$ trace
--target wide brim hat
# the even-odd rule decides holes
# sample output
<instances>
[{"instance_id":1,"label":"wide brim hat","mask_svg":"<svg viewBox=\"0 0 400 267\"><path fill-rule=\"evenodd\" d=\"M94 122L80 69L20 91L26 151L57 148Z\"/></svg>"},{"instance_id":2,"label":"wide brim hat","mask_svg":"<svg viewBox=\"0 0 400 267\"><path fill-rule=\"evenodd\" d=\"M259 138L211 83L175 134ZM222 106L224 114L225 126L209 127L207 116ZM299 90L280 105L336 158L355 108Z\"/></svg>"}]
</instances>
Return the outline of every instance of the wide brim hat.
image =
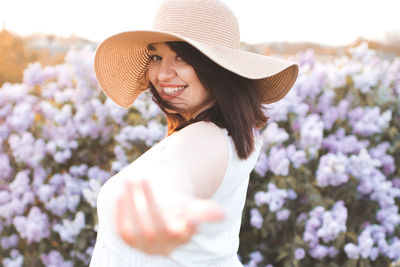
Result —
<instances>
[{"instance_id":1,"label":"wide brim hat","mask_svg":"<svg viewBox=\"0 0 400 267\"><path fill-rule=\"evenodd\" d=\"M213 61L222 67L240 76L255 80L256 90L260 90L262 97L262 103L267 104L275 102L283 98L288 92L298 77L298 64L284 59L262 55L245 51L240 49L240 37L238 21L232 11L223 3L217 0L168 0L161 4L156 14L152 30L122 32L114 35L101 42L96 50L94 64L95 75L101 88L108 97L121 107L129 108L138 96L150 86L146 73L150 59L149 56L148 45L154 43L176 41L183 41L192 45Z\"/></svg>"}]
</instances>

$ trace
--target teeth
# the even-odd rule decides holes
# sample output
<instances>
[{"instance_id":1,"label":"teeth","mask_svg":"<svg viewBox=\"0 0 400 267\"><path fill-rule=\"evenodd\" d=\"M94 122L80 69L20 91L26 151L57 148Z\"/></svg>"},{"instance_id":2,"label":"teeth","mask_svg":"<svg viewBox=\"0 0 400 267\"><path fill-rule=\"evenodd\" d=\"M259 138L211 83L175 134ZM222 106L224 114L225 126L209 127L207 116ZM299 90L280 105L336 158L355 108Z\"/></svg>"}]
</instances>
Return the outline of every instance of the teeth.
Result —
<instances>
[{"instance_id":1,"label":"teeth","mask_svg":"<svg viewBox=\"0 0 400 267\"><path fill-rule=\"evenodd\" d=\"M172 94L184 89L186 87L184 86L180 87L164 87L163 90L166 94Z\"/></svg>"}]
</instances>

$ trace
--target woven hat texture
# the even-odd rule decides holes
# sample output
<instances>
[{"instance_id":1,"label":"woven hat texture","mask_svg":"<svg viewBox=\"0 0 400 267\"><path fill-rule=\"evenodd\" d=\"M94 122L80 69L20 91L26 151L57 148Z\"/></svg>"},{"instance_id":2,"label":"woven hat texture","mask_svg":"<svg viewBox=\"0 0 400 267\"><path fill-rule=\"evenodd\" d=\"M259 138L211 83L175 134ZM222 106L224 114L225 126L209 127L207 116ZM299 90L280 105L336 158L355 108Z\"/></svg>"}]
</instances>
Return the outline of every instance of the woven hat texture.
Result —
<instances>
[{"instance_id":1,"label":"woven hat texture","mask_svg":"<svg viewBox=\"0 0 400 267\"><path fill-rule=\"evenodd\" d=\"M238 20L230 8L220 1L216 0L168 0L161 4L155 16L151 30L122 32L114 35L101 42L96 50L94 64L95 74L100 86L106 95L121 107L128 108L141 93L149 87L149 82L145 74L150 61L147 46L151 43L174 41L184 41L192 45L216 63L228 70L239 75L256 81L257 89L261 91L263 96L262 102L266 104L278 101L285 96L297 79L298 71L298 65L293 62L275 57L265 56L245 51L240 49L240 36Z\"/></svg>"}]
</instances>

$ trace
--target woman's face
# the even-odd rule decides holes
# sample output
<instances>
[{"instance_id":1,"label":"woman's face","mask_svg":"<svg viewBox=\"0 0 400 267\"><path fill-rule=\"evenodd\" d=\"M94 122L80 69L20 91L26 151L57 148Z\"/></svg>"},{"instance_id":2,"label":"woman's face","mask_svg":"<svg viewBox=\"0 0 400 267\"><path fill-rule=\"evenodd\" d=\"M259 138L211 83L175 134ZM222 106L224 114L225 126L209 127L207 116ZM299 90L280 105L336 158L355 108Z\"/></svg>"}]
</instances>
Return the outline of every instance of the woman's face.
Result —
<instances>
[{"instance_id":1,"label":"woman's face","mask_svg":"<svg viewBox=\"0 0 400 267\"><path fill-rule=\"evenodd\" d=\"M187 63L177 56L175 52L170 49L165 43L154 43L149 46L150 61L148 69L148 78L162 98L172 106L185 111L183 112L178 112L187 120L194 117L213 104L211 103L206 106L202 107L201 106L210 95L202 85L195 72L192 66ZM168 110L168 112L175 113L174 111Z\"/></svg>"}]
</instances>

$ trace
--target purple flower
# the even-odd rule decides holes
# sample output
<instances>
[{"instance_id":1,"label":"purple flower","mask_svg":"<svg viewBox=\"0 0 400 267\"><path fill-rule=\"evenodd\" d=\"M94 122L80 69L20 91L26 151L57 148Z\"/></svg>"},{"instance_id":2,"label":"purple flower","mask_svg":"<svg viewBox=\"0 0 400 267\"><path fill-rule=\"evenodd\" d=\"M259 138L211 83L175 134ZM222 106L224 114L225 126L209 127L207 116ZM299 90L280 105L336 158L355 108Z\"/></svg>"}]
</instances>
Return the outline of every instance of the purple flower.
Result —
<instances>
[{"instance_id":1,"label":"purple flower","mask_svg":"<svg viewBox=\"0 0 400 267\"><path fill-rule=\"evenodd\" d=\"M146 90L146 93L142 93L135 101L135 107L146 120L148 120L153 117L160 113L161 113L159 108L154 107L158 105L155 105L153 101L152 101L148 99L152 99Z\"/></svg>"},{"instance_id":2,"label":"purple flower","mask_svg":"<svg viewBox=\"0 0 400 267\"><path fill-rule=\"evenodd\" d=\"M41 260L45 266L52 267L72 267L73 265L73 263L69 261L65 261L62 256L58 251L53 250L49 252L51 253L41 255Z\"/></svg>"},{"instance_id":3,"label":"purple flower","mask_svg":"<svg viewBox=\"0 0 400 267\"><path fill-rule=\"evenodd\" d=\"M64 195L58 195L60 196L53 197L47 202L45 204L46 209L56 215L61 216L67 211L67 197Z\"/></svg>"},{"instance_id":4,"label":"purple flower","mask_svg":"<svg viewBox=\"0 0 400 267\"><path fill-rule=\"evenodd\" d=\"M322 121L320 117L316 114L311 114L307 116L305 120L302 124L300 132L301 138L300 142L303 149L307 149L305 148L311 149L310 152L311 152L313 156L314 154L321 146L323 139L323 130L324 126Z\"/></svg>"},{"instance_id":5,"label":"purple flower","mask_svg":"<svg viewBox=\"0 0 400 267\"><path fill-rule=\"evenodd\" d=\"M394 187L399 188L400 188L400 178L396 177L397 178L393 178L392 181Z\"/></svg>"},{"instance_id":6,"label":"purple flower","mask_svg":"<svg viewBox=\"0 0 400 267\"><path fill-rule=\"evenodd\" d=\"M11 190L13 196L18 198L22 195L28 191L30 191L30 177L29 179L30 170L25 170L18 172L13 182L9 185L9 189Z\"/></svg>"},{"instance_id":7,"label":"purple flower","mask_svg":"<svg viewBox=\"0 0 400 267\"><path fill-rule=\"evenodd\" d=\"M285 148L279 148L273 147L270 152L269 155L268 167L274 174L278 175L287 176L289 173L289 163L290 163L287 157L286 158L286 153Z\"/></svg>"},{"instance_id":8,"label":"purple flower","mask_svg":"<svg viewBox=\"0 0 400 267\"><path fill-rule=\"evenodd\" d=\"M72 221L65 219L64 219L62 224L58 224L54 225L53 229L60 234L61 240L62 240L69 243L74 243L76 237L84 227L85 225L85 217L83 212L82 211L78 211L74 220Z\"/></svg>"},{"instance_id":9,"label":"purple flower","mask_svg":"<svg viewBox=\"0 0 400 267\"><path fill-rule=\"evenodd\" d=\"M328 248L325 246L321 245L317 245L316 247L310 249L309 251L310 255L314 258L321 259L328 255Z\"/></svg>"},{"instance_id":10,"label":"purple flower","mask_svg":"<svg viewBox=\"0 0 400 267\"><path fill-rule=\"evenodd\" d=\"M89 183L89 187L86 187L82 189L82 193L87 202L93 207L96 207L97 202L97 198L99 191L100 193L101 185L99 181L94 179L90 179Z\"/></svg>"},{"instance_id":11,"label":"purple flower","mask_svg":"<svg viewBox=\"0 0 400 267\"><path fill-rule=\"evenodd\" d=\"M57 78L57 82L62 88L67 87L72 87L73 85L72 73L68 65L64 64L66 65L57 65L55 68Z\"/></svg>"},{"instance_id":12,"label":"purple flower","mask_svg":"<svg viewBox=\"0 0 400 267\"><path fill-rule=\"evenodd\" d=\"M327 154L320 157L319 165L316 173L317 175L317 184L322 187L329 186L327 185L338 186L347 182L349 178L347 171L348 158L341 154L333 155L335 154Z\"/></svg>"},{"instance_id":13,"label":"purple flower","mask_svg":"<svg viewBox=\"0 0 400 267\"><path fill-rule=\"evenodd\" d=\"M375 147L370 149L369 152L369 153L373 158L378 159L386 155L386 152L389 147L390 147L390 143L386 142L384 142L379 144Z\"/></svg>"},{"instance_id":14,"label":"purple flower","mask_svg":"<svg viewBox=\"0 0 400 267\"><path fill-rule=\"evenodd\" d=\"M263 177L266 173L268 170L268 159L265 153L261 152L259 156L254 169L257 174Z\"/></svg>"},{"instance_id":15,"label":"purple flower","mask_svg":"<svg viewBox=\"0 0 400 267\"><path fill-rule=\"evenodd\" d=\"M110 177L111 176L110 173L104 170L103 170L97 166L94 166L89 168L87 174L89 178L89 179L93 179L97 180L102 184L104 184Z\"/></svg>"},{"instance_id":16,"label":"purple flower","mask_svg":"<svg viewBox=\"0 0 400 267\"><path fill-rule=\"evenodd\" d=\"M271 145L276 144L280 144L288 140L289 136L287 132L283 129L278 127L278 124L275 122L271 122L262 133L262 135L264 143Z\"/></svg>"},{"instance_id":17,"label":"purple flower","mask_svg":"<svg viewBox=\"0 0 400 267\"><path fill-rule=\"evenodd\" d=\"M54 72L52 68L46 68L42 69L41 63L37 62L36 63L32 63L28 65L28 67L24 70L23 77L24 84L28 84L27 85L32 87L36 85L42 85L47 79L51 78L54 74Z\"/></svg>"},{"instance_id":18,"label":"purple flower","mask_svg":"<svg viewBox=\"0 0 400 267\"><path fill-rule=\"evenodd\" d=\"M270 118L270 123L278 121L286 121L287 119L288 113L291 105L287 98L284 98L280 101L279 101L266 105L263 106L266 107L265 112L266 116Z\"/></svg>"},{"instance_id":19,"label":"purple flower","mask_svg":"<svg viewBox=\"0 0 400 267\"><path fill-rule=\"evenodd\" d=\"M375 247L373 247L370 252L369 258L373 261L377 260L376 259L379 255L379 249Z\"/></svg>"},{"instance_id":20,"label":"purple flower","mask_svg":"<svg viewBox=\"0 0 400 267\"><path fill-rule=\"evenodd\" d=\"M286 150L286 154L287 156L293 164L294 168L298 168L303 164L307 162L306 153L305 151L301 150L296 150L296 146L294 144L290 144L287 148Z\"/></svg>"},{"instance_id":21,"label":"purple flower","mask_svg":"<svg viewBox=\"0 0 400 267\"><path fill-rule=\"evenodd\" d=\"M23 102L19 103L14 107L12 115L7 117L6 121L10 127L17 130L21 132L24 131L29 130L27 129L31 126L34 121L35 113L31 112L33 108L32 109L32 105L26 102Z\"/></svg>"},{"instance_id":22,"label":"purple flower","mask_svg":"<svg viewBox=\"0 0 400 267\"><path fill-rule=\"evenodd\" d=\"M10 165L9 157L6 154L0 153L0 180L10 180L13 172L13 170Z\"/></svg>"},{"instance_id":23,"label":"purple flower","mask_svg":"<svg viewBox=\"0 0 400 267\"><path fill-rule=\"evenodd\" d=\"M349 167L350 173L354 176L359 179L362 179L367 176L369 177L376 167L380 167L381 163L377 160L372 158L371 157L367 151L368 150L362 149L358 155L352 155L350 158Z\"/></svg>"},{"instance_id":24,"label":"purple flower","mask_svg":"<svg viewBox=\"0 0 400 267\"><path fill-rule=\"evenodd\" d=\"M387 110L380 115L380 108L376 106L373 107L365 107L367 108L358 107L353 110L349 112L350 125L352 125L354 133L359 134L364 136L368 136L374 134L379 133L387 128L388 128L390 122L392 118L392 110Z\"/></svg>"},{"instance_id":25,"label":"purple flower","mask_svg":"<svg viewBox=\"0 0 400 267\"><path fill-rule=\"evenodd\" d=\"M300 213L300 214L297 219L296 222L298 224L306 220L307 218L307 213L304 212Z\"/></svg>"},{"instance_id":26,"label":"purple flower","mask_svg":"<svg viewBox=\"0 0 400 267\"><path fill-rule=\"evenodd\" d=\"M328 247L328 251L329 257L333 258L334 257L338 254L338 250L333 246L329 246L331 247Z\"/></svg>"},{"instance_id":27,"label":"purple flower","mask_svg":"<svg viewBox=\"0 0 400 267\"><path fill-rule=\"evenodd\" d=\"M293 89L296 89L299 98L302 100L309 98L313 100L315 99L317 95L319 95L324 85L326 79L326 75L323 70L321 66L317 65L310 71L312 72L308 75L301 75L297 81L296 83L296 87Z\"/></svg>"},{"instance_id":28,"label":"purple flower","mask_svg":"<svg viewBox=\"0 0 400 267\"><path fill-rule=\"evenodd\" d=\"M45 181L48 176L48 170L41 166L36 166L36 168L34 169L32 185L35 191L41 186L43 185Z\"/></svg>"},{"instance_id":29,"label":"purple flower","mask_svg":"<svg viewBox=\"0 0 400 267\"><path fill-rule=\"evenodd\" d=\"M376 52L373 50L368 48L368 43L366 42L362 42L361 44L356 47L350 48L349 51L351 54L352 58L353 58L362 62L367 63L375 56Z\"/></svg>"},{"instance_id":30,"label":"purple flower","mask_svg":"<svg viewBox=\"0 0 400 267\"><path fill-rule=\"evenodd\" d=\"M359 153L363 149L367 148L369 144L369 140L363 140L359 141L356 136L352 135L345 136L345 132L343 128L339 128L336 133L328 136L323 140L322 147L328 149L331 153L336 154L341 153L346 154L355 153Z\"/></svg>"},{"instance_id":31,"label":"purple flower","mask_svg":"<svg viewBox=\"0 0 400 267\"><path fill-rule=\"evenodd\" d=\"M17 234L13 234L7 237L2 237L0 243L4 250L8 250L10 248L14 248L18 245L19 239Z\"/></svg>"},{"instance_id":32,"label":"purple flower","mask_svg":"<svg viewBox=\"0 0 400 267\"><path fill-rule=\"evenodd\" d=\"M349 257L351 259L358 259L359 257L359 247L352 243L349 243L344 246L344 248L345 252L348 258Z\"/></svg>"},{"instance_id":33,"label":"purple flower","mask_svg":"<svg viewBox=\"0 0 400 267\"><path fill-rule=\"evenodd\" d=\"M400 240L396 237L395 237L390 247L390 252L388 254L389 258L393 259L394 260L400 260Z\"/></svg>"},{"instance_id":34,"label":"purple flower","mask_svg":"<svg viewBox=\"0 0 400 267\"><path fill-rule=\"evenodd\" d=\"M381 208L377 213L376 219L377 217L378 221L380 221L382 225L388 233L393 233L395 229L400 223L400 219L399 210L398 206L394 205L394 202L393 205L389 206L390 207Z\"/></svg>"},{"instance_id":35,"label":"purple flower","mask_svg":"<svg viewBox=\"0 0 400 267\"><path fill-rule=\"evenodd\" d=\"M20 252L15 249L12 249L10 255L11 253L11 258L4 258L2 262L4 266L5 267L22 267L24 262L24 256L20 254Z\"/></svg>"},{"instance_id":36,"label":"purple flower","mask_svg":"<svg viewBox=\"0 0 400 267\"><path fill-rule=\"evenodd\" d=\"M55 188L55 187L48 184L43 184L45 185L40 186L38 190L37 189L37 194L41 202L42 201L43 203L47 203L51 197L53 197L54 194L56 189Z\"/></svg>"},{"instance_id":37,"label":"purple flower","mask_svg":"<svg viewBox=\"0 0 400 267\"><path fill-rule=\"evenodd\" d=\"M334 240L340 232L345 232L346 230L347 210L342 201L336 202L331 211L324 212L322 219L322 226L318 229L317 233L318 237L322 238L324 242L328 242Z\"/></svg>"},{"instance_id":38,"label":"purple flower","mask_svg":"<svg viewBox=\"0 0 400 267\"><path fill-rule=\"evenodd\" d=\"M290 210L286 209L285 209L278 211L276 214L277 220L280 221L285 221L289 218L290 214Z\"/></svg>"},{"instance_id":39,"label":"purple flower","mask_svg":"<svg viewBox=\"0 0 400 267\"><path fill-rule=\"evenodd\" d=\"M34 242L38 242L44 238L50 237L49 226L49 222L46 214L42 213L38 207L34 206L31 209L27 217L21 216L16 216L13 221L14 225L21 237L27 240L28 244Z\"/></svg>"},{"instance_id":40,"label":"purple flower","mask_svg":"<svg viewBox=\"0 0 400 267\"><path fill-rule=\"evenodd\" d=\"M296 260L300 260L304 258L305 256L305 250L302 248L297 248L297 250L296 248L294 252L295 258Z\"/></svg>"},{"instance_id":41,"label":"purple flower","mask_svg":"<svg viewBox=\"0 0 400 267\"><path fill-rule=\"evenodd\" d=\"M250 253L251 262L252 261L256 262L254 263L259 263L264 259L262 255L259 251L257 251Z\"/></svg>"},{"instance_id":42,"label":"purple flower","mask_svg":"<svg viewBox=\"0 0 400 267\"><path fill-rule=\"evenodd\" d=\"M267 193L262 191L260 191L254 194L254 196L255 203L258 207L259 206L263 204L267 204L268 202Z\"/></svg>"},{"instance_id":43,"label":"purple flower","mask_svg":"<svg viewBox=\"0 0 400 267\"><path fill-rule=\"evenodd\" d=\"M302 68L304 64L308 66L311 67L315 64L315 55L313 49L308 49L304 52L299 54L299 64Z\"/></svg>"},{"instance_id":44,"label":"purple flower","mask_svg":"<svg viewBox=\"0 0 400 267\"><path fill-rule=\"evenodd\" d=\"M4 204L10 201L11 199L11 194L7 191L0 191L0 205Z\"/></svg>"},{"instance_id":45,"label":"purple flower","mask_svg":"<svg viewBox=\"0 0 400 267\"><path fill-rule=\"evenodd\" d=\"M120 125L123 124L123 119L126 114L127 114L128 110L123 108L122 108L112 101L111 99L107 98L105 105L109 111L111 117L116 123Z\"/></svg>"},{"instance_id":46,"label":"purple flower","mask_svg":"<svg viewBox=\"0 0 400 267\"><path fill-rule=\"evenodd\" d=\"M321 238L324 242L329 242L335 240L339 233L347 231L346 230L347 210L345 206L343 201L337 201L331 210L327 211L321 206L315 208L309 213L310 217L306 222L305 227L305 231L303 234L303 240L308 243L310 250L310 255L314 258L322 258L329 254L329 255L334 254L332 250L325 246L318 244Z\"/></svg>"},{"instance_id":47,"label":"purple flower","mask_svg":"<svg viewBox=\"0 0 400 267\"><path fill-rule=\"evenodd\" d=\"M261 228L263 223L263 219L258 209L254 208L250 210L250 224L254 227L258 229L260 229Z\"/></svg>"},{"instance_id":48,"label":"purple flower","mask_svg":"<svg viewBox=\"0 0 400 267\"><path fill-rule=\"evenodd\" d=\"M85 164L80 164L82 165L75 166L71 166L69 169L69 173L73 176L78 178L80 177L84 177L87 173L88 166Z\"/></svg>"},{"instance_id":49,"label":"purple flower","mask_svg":"<svg viewBox=\"0 0 400 267\"><path fill-rule=\"evenodd\" d=\"M46 149L44 141L40 138L36 140L30 132L25 132L20 135L15 134L11 134L8 140L11 148L13 156L17 161L22 162L27 164L31 167L39 166L40 161L42 160L46 153Z\"/></svg>"},{"instance_id":50,"label":"purple flower","mask_svg":"<svg viewBox=\"0 0 400 267\"><path fill-rule=\"evenodd\" d=\"M294 168L299 168L299 167L307 162L306 154L305 151L299 150L294 153L293 154L290 158L290 159L293 164Z\"/></svg>"},{"instance_id":51,"label":"purple flower","mask_svg":"<svg viewBox=\"0 0 400 267\"><path fill-rule=\"evenodd\" d=\"M146 145L151 146L157 142L163 139L165 136L166 129L165 126L164 126L158 122L153 120L152 120L147 123L147 128Z\"/></svg>"},{"instance_id":52,"label":"purple flower","mask_svg":"<svg viewBox=\"0 0 400 267\"><path fill-rule=\"evenodd\" d=\"M274 183L269 183L268 186L268 191L263 197L263 201L265 201L264 203L268 204L269 206L269 210L273 212L277 211L278 210L283 206L285 202L288 197L288 193L286 190L277 188Z\"/></svg>"},{"instance_id":53,"label":"purple flower","mask_svg":"<svg viewBox=\"0 0 400 267\"><path fill-rule=\"evenodd\" d=\"M344 120L346 117L348 110L348 109L350 105L349 101L346 99L342 99L337 105L338 118L341 118L339 119Z\"/></svg>"},{"instance_id":54,"label":"purple flower","mask_svg":"<svg viewBox=\"0 0 400 267\"><path fill-rule=\"evenodd\" d=\"M60 151L59 151L54 154L54 159L57 163L61 164L66 162L67 160L71 158L72 155L71 150L67 149L68 150Z\"/></svg>"}]
</instances>

